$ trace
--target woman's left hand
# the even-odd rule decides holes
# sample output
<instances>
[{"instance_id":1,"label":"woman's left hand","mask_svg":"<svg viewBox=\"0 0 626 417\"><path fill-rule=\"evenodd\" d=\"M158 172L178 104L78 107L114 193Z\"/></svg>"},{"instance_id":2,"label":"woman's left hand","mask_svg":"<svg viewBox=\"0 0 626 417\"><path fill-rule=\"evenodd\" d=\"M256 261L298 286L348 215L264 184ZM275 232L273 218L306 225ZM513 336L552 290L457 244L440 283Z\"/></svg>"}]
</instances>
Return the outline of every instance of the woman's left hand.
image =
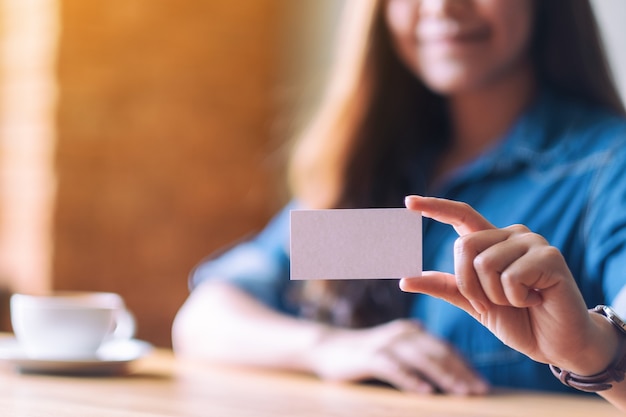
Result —
<instances>
[{"instance_id":1,"label":"woman's left hand","mask_svg":"<svg viewBox=\"0 0 626 417\"><path fill-rule=\"evenodd\" d=\"M597 326L593 323L581 294L561 253L544 239L524 226L516 225L500 229L495 227L467 204L443 199L409 196L406 200L406 207L411 210L421 211L424 216L452 225L460 236L455 245L455 274L432 271L425 271L421 277L401 279L400 286L404 291L426 293L445 300L465 310L489 329L506 344L539 362L554 364L569 370L590 352L592 357L597 351Z\"/></svg>"}]
</instances>

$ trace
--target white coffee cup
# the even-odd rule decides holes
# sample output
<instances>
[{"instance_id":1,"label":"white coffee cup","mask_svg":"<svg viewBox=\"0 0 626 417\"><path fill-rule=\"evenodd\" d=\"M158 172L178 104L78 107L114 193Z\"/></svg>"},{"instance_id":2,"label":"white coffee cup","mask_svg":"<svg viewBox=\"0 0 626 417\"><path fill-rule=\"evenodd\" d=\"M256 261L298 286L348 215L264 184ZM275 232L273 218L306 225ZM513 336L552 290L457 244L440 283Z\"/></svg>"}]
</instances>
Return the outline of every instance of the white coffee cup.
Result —
<instances>
[{"instance_id":1,"label":"white coffee cup","mask_svg":"<svg viewBox=\"0 0 626 417\"><path fill-rule=\"evenodd\" d=\"M55 292L45 295L14 294L11 298L11 321L17 341L28 357L37 359L64 360L92 359L97 357L98 350L105 342L115 339L133 337L135 330L135 322L133 316L126 308L120 295L107 292Z\"/></svg>"}]
</instances>

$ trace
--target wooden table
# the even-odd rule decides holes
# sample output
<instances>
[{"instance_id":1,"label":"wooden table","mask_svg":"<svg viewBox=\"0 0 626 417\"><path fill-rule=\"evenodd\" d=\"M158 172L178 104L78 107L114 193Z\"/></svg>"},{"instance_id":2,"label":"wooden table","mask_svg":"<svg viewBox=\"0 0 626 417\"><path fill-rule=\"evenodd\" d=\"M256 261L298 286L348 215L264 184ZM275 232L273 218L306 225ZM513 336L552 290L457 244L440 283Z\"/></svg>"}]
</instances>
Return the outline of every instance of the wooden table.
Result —
<instances>
[{"instance_id":1,"label":"wooden table","mask_svg":"<svg viewBox=\"0 0 626 417\"><path fill-rule=\"evenodd\" d=\"M132 364L127 375L121 376L82 377L23 374L10 367L4 366L0 369L0 417L144 417L148 416L203 417L324 417L452 417L456 416L497 417L515 416L524 417L560 416L577 417L603 416L608 417L624 415L602 400L594 397L562 396L523 392L503 392L484 397L419 396L402 393L389 388L359 385L340 385L321 382L311 377L286 373L235 368L176 361L169 350L156 350L151 355Z\"/></svg>"}]
</instances>

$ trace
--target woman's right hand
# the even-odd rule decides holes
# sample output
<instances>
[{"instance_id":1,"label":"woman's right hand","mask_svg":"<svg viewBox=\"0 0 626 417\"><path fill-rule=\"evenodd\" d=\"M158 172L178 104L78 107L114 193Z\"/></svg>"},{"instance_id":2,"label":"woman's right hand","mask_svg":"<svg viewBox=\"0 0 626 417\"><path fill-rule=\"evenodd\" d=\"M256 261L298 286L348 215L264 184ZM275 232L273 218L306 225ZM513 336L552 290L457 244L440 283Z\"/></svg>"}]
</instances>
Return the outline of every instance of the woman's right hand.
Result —
<instances>
[{"instance_id":1,"label":"woman's right hand","mask_svg":"<svg viewBox=\"0 0 626 417\"><path fill-rule=\"evenodd\" d=\"M448 394L466 395L487 393L489 389L488 385L475 371L471 369L457 351L447 343L426 332L417 321L403 319L366 329L353 329L331 328L321 337L318 345L313 348L312 369L322 380L343 382L369 380L373 379L390 384L401 390L420 393L431 393L439 391Z\"/></svg>"}]
</instances>

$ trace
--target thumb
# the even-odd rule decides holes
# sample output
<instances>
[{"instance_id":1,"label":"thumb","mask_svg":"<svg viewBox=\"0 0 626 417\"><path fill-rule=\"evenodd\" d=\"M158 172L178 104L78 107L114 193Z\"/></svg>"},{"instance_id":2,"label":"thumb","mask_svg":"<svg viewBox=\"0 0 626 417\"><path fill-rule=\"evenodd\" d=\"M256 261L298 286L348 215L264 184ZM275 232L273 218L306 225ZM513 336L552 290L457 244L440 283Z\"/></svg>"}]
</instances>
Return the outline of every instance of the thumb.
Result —
<instances>
[{"instance_id":1,"label":"thumb","mask_svg":"<svg viewBox=\"0 0 626 417\"><path fill-rule=\"evenodd\" d=\"M399 285L401 290L406 292L421 293L442 299L474 315L476 311L472 306L468 299L463 296L458 289L456 281L456 277L452 274L435 271L424 271L421 277L401 278Z\"/></svg>"}]
</instances>

